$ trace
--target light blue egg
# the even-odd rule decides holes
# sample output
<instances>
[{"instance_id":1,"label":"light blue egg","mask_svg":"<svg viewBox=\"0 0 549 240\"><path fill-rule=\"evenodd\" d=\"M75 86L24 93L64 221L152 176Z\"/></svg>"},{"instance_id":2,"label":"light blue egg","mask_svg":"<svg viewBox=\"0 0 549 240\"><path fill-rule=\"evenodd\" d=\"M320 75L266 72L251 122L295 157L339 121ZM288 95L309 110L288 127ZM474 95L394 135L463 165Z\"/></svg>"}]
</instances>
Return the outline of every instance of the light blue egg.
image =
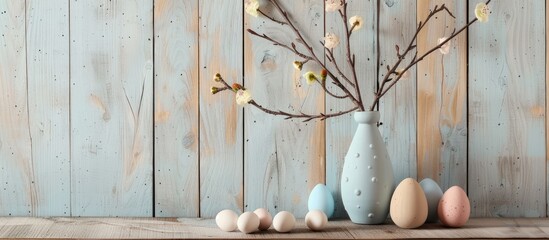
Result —
<instances>
[{"instance_id":1,"label":"light blue egg","mask_svg":"<svg viewBox=\"0 0 549 240\"><path fill-rule=\"evenodd\" d=\"M317 184L310 193L308 201L308 211L315 210L321 210L326 214L328 218L332 218L334 211L334 199L331 193L327 187L323 184Z\"/></svg>"},{"instance_id":2,"label":"light blue egg","mask_svg":"<svg viewBox=\"0 0 549 240\"><path fill-rule=\"evenodd\" d=\"M437 212L438 206L440 200L443 195L443 192L437 183L433 180L429 178L425 178L420 182L420 186L421 186L425 194L428 204L428 216L426 222L429 223L434 223L438 221L438 216Z\"/></svg>"}]
</instances>

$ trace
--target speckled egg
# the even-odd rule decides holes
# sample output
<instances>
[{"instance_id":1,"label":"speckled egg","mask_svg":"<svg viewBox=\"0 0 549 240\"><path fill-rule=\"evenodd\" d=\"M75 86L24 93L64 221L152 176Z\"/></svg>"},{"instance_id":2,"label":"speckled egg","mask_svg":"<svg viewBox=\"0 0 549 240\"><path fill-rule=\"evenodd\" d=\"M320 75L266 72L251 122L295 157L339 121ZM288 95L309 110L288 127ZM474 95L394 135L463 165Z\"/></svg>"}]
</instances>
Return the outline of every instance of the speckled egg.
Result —
<instances>
[{"instance_id":1,"label":"speckled egg","mask_svg":"<svg viewBox=\"0 0 549 240\"><path fill-rule=\"evenodd\" d=\"M390 216L394 223L401 228L417 228L424 224L428 213L428 206L426 197L421 187L417 181L411 178L407 178L400 183L395 190L391 199L390 206Z\"/></svg>"},{"instance_id":2,"label":"speckled egg","mask_svg":"<svg viewBox=\"0 0 549 240\"><path fill-rule=\"evenodd\" d=\"M470 203L468 198L465 192L461 187L457 186L453 186L444 193L438 205L438 215L440 220L445 226L454 227L460 227L464 225L468 220L470 215Z\"/></svg>"}]
</instances>

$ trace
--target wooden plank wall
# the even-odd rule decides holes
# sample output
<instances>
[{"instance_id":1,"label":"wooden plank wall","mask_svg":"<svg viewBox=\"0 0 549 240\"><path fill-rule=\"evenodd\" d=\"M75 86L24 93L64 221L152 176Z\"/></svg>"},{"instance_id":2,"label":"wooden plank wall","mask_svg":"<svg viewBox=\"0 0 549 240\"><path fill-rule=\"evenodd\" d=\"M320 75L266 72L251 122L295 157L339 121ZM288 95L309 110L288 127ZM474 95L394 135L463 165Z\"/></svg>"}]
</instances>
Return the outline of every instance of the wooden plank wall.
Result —
<instances>
[{"instance_id":1,"label":"wooden plank wall","mask_svg":"<svg viewBox=\"0 0 549 240\"><path fill-rule=\"evenodd\" d=\"M221 72L228 81L244 84L260 104L285 111L335 112L350 106L350 102L325 96L317 86L308 86L301 75L308 70L320 71L320 67L309 63L301 73L292 68L293 54L246 33L247 27L288 43L296 40L287 27L245 14L243 7L245 0L168 0L124 1L58 0L45 2L36 0L0 0L0 216L108 216L213 217L220 210L227 208L240 212L266 206L272 213L287 209L302 218L307 211L307 196L316 183L325 183L336 197L336 216L344 217L345 213L338 194L343 160L355 130L352 113L336 119L303 123L266 115L254 108L237 106L230 92L211 95L214 73ZM396 182L406 177L433 178L445 189L456 184L468 190L474 216L505 217L543 217L547 215L547 117L547 40L545 2L541 0L493 0L490 22L478 23L452 42L451 52L446 55L435 53L412 69L410 78L401 83L382 100L382 132L393 163ZM417 43L420 54L475 16L473 11L476 1L437 0L349 0L349 15L362 15L366 26L352 34L351 44L356 51L357 70L365 104L371 104L376 76L384 77L386 65L395 62L394 44L404 46L411 38L417 22L423 20L434 5L446 4L457 19L441 14L418 36ZM299 29L304 29L318 56L324 57L319 41L328 32L342 34L344 30L338 14L324 12L324 0L280 0L289 9ZM344 71L348 71L343 40L334 52ZM376 31L381 33L379 63L376 48ZM266 1L260 1L266 12L278 17L273 8L265 8ZM376 23L378 4L380 13L379 30Z\"/></svg>"}]
</instances>

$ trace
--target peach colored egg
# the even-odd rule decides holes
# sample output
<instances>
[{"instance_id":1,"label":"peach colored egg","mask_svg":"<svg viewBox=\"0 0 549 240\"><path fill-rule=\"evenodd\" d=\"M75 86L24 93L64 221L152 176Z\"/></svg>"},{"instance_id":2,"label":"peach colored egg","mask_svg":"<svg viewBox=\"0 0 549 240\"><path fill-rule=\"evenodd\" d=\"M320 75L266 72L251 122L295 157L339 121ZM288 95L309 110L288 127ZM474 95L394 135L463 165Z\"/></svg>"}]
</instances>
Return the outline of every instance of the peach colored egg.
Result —
<instances>
[{"instance_id":1,"label":"peach colored egg","mask_svg":"<svg viewBox=\"0 0 549 240\"><path fill-rule=\"evenodd\" d=\"M263 231L269 229L272 223L272 216L268 211L267 209L263 208L259 208L254 211L254 212L259 218L260 221L259 230Z\"/></svg>"},{"instance_id":2,"label":"peach colored egg","mask_svg":"<svg viewBox=\"0 0 549 240\"><path fill-rule=\"evenodd\" d=\"M445 225L451 227L460 227L464 225L468 220L470 215L470 203L468 198L464 190L458 186L453 186L444 193L438 205L438 215L441 222Z\"/></svg>"},{"instance_id":3,"label":"peach colored egg","mask_svg":"<svg viewBox=\"0 0 549 240\"><path fill-rule=\"evenodd\" d=\"M417 228L424 224L427 218L428 212L428 205L426 197L420 185L415 179L407 178L400 183L395 190L391 199L390 206L390 216L394 223L401 228Z\"/></svg>"},{"instance_id":4,"label":"peach colored egg","mask_svg":"<svg viewBox=\"0 0 549 240\"><path fill-rule=\"evenodd\" d=\"M293 214L287 211L282 211L275 215L273 219L272 225L275 230L281 233L284 233L289 232L294 229L296 221L295 218Z\"/></svg>"},{"instance_id":5,"label":"peach colored egg","mask_svg":"<svg viewBox=\"0 0 549 240\"><path fill-rule=\"evenodd\" d=\"M237 221L237 226L240 231L247 234L252 233L257 230L260 224L260 221L258 217L255 213L251 212L243 212L245 213L241 214Z\"/></svg>"},{"instance_id":6,"label":"peach colored egg","mask_svg":"<svg viewBox=\"0 0 549 240\"><path fill-rule=\"evenodd\" d=\"M225 210L220 211L216 216L215 220L218 227L222 230L228 232L234 231L237 227L237 223L238 215L233 211L229 209L225 209Z\"/></svg>"}]
</instances>

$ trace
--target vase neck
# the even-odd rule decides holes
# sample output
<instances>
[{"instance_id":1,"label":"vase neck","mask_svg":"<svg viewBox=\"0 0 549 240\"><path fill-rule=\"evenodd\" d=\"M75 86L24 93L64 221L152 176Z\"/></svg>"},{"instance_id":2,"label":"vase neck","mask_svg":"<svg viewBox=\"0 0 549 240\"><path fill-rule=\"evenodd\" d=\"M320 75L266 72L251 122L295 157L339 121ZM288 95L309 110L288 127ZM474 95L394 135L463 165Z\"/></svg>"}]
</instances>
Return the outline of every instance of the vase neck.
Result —
<instances>
[{"instance_id":1,"label":"vase neck","mask_svg":"<svg viewBox=\"0 0 549 240\"><path fill-rule=\"evenodd\" d=\"M362 111L358 112L355 112L354 114L354 118L357 123L362 124L376 124L380 119L380 113L377 111Z\"/></svg>"}]
</instances>

